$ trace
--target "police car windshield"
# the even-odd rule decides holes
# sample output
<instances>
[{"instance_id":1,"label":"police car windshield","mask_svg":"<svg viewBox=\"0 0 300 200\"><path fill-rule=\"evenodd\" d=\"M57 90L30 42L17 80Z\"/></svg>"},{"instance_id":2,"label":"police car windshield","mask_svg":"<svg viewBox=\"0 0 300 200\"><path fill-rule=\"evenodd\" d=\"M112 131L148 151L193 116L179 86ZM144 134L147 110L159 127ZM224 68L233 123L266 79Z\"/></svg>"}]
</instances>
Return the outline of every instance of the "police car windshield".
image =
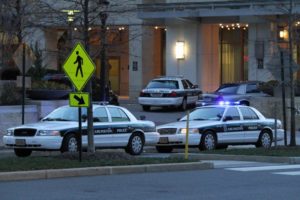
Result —
<instances>
[{"instance_id":1,"label":"police car windshield","mask_svg":"<svg viewBox=\"0 0 300 200\"><path fill-rule=\"evenodd\" d=\"M200 120L210 120L217 121L221 120L222 117L224 113L225 109L226 108L220 107L203 107L199 108L190 113L189 120L193 121ZM187 116L185 116L179 121L185 121L187 120Z\"/></svg>"},{"instance_id":2,"label":"police car windshield","mask_svg":"<svg viewBox=\"0 0 300 200\"><path fill-rule=\"evenodd\" d=\"M53 111L48 115L44 118L43 117L42 121L78 121L78 108L76 107L61 107ZM87 110L86 108L82 108L82 115L87 115Z\"/></svg>"},{"instance_id":3,"label":"police car windshield","mask_svg":"<svg viewBox=\"0 0 300 200\"><path fill-rule=\"evenodd\" d=\"M157 88L162 88L173 89L177 89L179 88L178 81L172 80L152 80L147 86L148 89Z\"/></svg>"}]
</instances>

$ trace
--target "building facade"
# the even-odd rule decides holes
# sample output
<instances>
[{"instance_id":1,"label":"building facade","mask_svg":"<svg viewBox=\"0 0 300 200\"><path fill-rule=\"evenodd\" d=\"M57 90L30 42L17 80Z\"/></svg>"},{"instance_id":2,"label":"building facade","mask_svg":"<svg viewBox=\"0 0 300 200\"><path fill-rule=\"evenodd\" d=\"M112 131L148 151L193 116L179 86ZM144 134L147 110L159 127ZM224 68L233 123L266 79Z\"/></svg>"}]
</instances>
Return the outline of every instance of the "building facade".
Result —
<instances>
[{"instance_id":1,"label":"building facade","mask_svg":"<svg viewBox=\"0 0 300 200\"><path fill-rule=\"evenodd\" d=\"M300 23L295 20L300 8L300 2L287 0L277 1L264 1L256 0L250 1L216 0L121 0L111 0L105 11L109 14L106 23L107 43L106 48L109 70L107 75L111 83L112 89L122 96L126 96L133 100L137 98L141 89L154 77L164 75L183 75L199 86L202 91L213 91L222 83L252 80L259 80L263 81L276 80L280 79L280 52L288 48L289 35L297 42L297 27ZM42 27L32 28L30 34L25 37L26 42L33 44L37 41L45 53L44 62L48 68L61 71L64 60L71 50L70 45L82 40L82 25L79 20L69 23L66 17L58 23L48 23ZM89 28L89 41L90 47L89 52L96 65L96 76L100 78L101 66L99 54L101 41L101 22L98 18ZM296 64L300 60L299 55L300 51L296 43L292 49L292 55ZM72 5L64 4L55 1L54 6L59 10L73 9ZM295 30L293 34L289 34L289 16L292 16L291 27ZM295 72L295 78L300 76Z\"/></svg>"}]
</instances>

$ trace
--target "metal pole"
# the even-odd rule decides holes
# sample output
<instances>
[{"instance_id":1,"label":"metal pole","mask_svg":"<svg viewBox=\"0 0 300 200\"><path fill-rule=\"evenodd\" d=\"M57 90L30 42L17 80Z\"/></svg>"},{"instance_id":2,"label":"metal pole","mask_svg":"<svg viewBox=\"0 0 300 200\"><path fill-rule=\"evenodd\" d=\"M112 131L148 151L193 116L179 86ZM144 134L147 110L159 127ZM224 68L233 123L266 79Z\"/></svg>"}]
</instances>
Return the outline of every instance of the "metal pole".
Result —
<instances>
[{"instance_id":1,"label":"metal pole","mask_svg":"<svg viewBox=\"0 0 300 200\"><path fill-rule=\"evenodd\" d=\"M186 135L185 150L185 159L188 159L188 151L189 143L188 139L189 135L189 111L187 111L187 115L186 130Z\"/></svg>"},{"instance_id":2,"label":"metal pole","mask_svg":"<svg viewBox=\"0 0 300 200\"><path fill-rule=\"evenodd\" d=\"M80 106L78 109L78 114L79 130L77 134L78 147L79 153L79 160L81 163L82 159L82 117L81 119L82 111Z\"/></svg>"},{"instance_id":3,"label":"metal pole","mask_svg":"<svg viewBox=\"0 0 300 200\"><path fill-rule=\"evenodd\" d=\"M286 133L287 128L286 117L287 119L286 112L286 101L285 84L285 78L284 65L283 52L281 51L280 50L281 67L281 81L282 85L281 83L282 88L281 86L282 94L282 102L283 118L284 135L284 145L287 146L287 131Z\"/></svg>"},{"instance_id":4,"label":"metal pole","mask_svg":"<svg viewBox=\"0 0 300 200\"><path fill-rule=\"evenodd\" d=\"M106 62L106 26L107 14L106 12L102 12L100 15L101 21L101 51L100 55L101 63L100 85L101 97L101 101L106 101L106 93L105 89L106 85L106 74L107 69Z\"/></svg>"},{"instance_id":5,"label":"metal pole","mask_svg":"<svg viewBox=\"0 0 300 200\"><path fill-rule=\"evenodd\" d=\"M275 141L275 147L277 147L277 102L275 102L274 114L275 116L274 115L275 122L275 124L274 127L275 125L274 129Z\"/></svg>"},{"instance_id":6,"label":"metal pole","mask_svg":"<svg viewBox=\"0 0 300 200\"><path fill-rule=\"evenodd\" d=\"M25 43L21 44L23 45L23 50L22 54L23 52L22 59L22 124L24 124L25 120L25 98L26 94L25 85L25 73L26 57L25 55L26 51L26 47Z\"/></svg>"}]
</instances>

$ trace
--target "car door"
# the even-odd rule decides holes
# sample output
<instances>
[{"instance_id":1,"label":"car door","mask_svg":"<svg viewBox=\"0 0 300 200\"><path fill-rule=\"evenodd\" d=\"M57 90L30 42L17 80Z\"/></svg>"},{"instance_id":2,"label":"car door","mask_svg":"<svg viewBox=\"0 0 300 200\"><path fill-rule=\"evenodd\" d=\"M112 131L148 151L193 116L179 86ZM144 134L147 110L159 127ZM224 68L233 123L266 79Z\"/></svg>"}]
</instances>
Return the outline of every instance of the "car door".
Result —
<instances>
[{"instance_id":1,"label":"car door","mask_svg":"<svg viewBox=\"0 0 300 200\"><path fill-rule=\"evenodd\" d=\"M241 122L241 117L239 112L237 108L235 107L228 107L226 111L223 118L224 124L224 134L222 134L218 135L218 139L224 143L240 143L244 142L244 139L243 126Z\"/></svg>"},{"instance_id":2,"label":"car door","mask_svg":"<svg viewBox=\"0 0 300 200\"><path fill-rule=\"evenodd\" d=\"M127 115L121 108L115 107L108 107L109 114L110 114L112 130L112 138L111 145L120 147L123 146L125 147L127 145L133 129L132 124L129 117Z\"/></svg>"},{"instance_id":3,"label":"car door","mask_svg":"<svg viewBox=\"0 0 300 200\"><path fill-rule=\"evenodd\" d=\"M198 99L198 92L193 88L193 84L191 83L186 79L184 79L183 81L182 79L182 84L184 88L186 96L187 96L187 102L188 104L192 104L196 102Z\"/></svg>"},{"instance_id":4,"label":"car door","mask_svg":"<svg viewBox=\"0 0 300 200\"><path fill-rule=\"evenodd\" d=\"M105 107L97 107L93 112L93 116L94 136L94 141L95 147L107 147L111 146L111 145L113 130L110 124L111 124L109 121L109 117L107 111Z\"/></svg>"},{"instance_id":5,"label":"car door","mask_svg":"<svg viewBox=\"0 0 300 200\"><path fill-rule=\"evenodd\" d=\"M239 108L242 115L243 121L244 130L245 138L245 142L249 143L250 142L256 142L258 139L260 132L260 120L256 113L250 108L248 107L241 107Z\"/></svg>"}]
</instances>

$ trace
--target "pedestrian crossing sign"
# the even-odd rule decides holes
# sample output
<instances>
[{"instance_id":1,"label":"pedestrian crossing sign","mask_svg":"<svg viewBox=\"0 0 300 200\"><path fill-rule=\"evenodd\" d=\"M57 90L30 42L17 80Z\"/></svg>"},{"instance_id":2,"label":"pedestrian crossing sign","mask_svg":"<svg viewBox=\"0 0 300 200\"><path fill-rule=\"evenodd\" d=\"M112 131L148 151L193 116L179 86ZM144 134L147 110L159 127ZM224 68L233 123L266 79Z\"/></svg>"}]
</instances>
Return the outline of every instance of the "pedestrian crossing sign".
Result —
<instances>
[{"instance_id":1,"label":"pedestrian crossing sign","mask_svg":"<svg viewBox=\"0 0 300 200\"><path fill-rule=\"evenodd\" d=\"M95 65L92 60L88 54L85 50L81 43L77 43L73 49L71 53L64 63L63 68L66 74L70 79L73 84L77 90L78 91L82 91L84 88L87 82L91 77L95 70Z\"/></svg>"}]
</instances>

